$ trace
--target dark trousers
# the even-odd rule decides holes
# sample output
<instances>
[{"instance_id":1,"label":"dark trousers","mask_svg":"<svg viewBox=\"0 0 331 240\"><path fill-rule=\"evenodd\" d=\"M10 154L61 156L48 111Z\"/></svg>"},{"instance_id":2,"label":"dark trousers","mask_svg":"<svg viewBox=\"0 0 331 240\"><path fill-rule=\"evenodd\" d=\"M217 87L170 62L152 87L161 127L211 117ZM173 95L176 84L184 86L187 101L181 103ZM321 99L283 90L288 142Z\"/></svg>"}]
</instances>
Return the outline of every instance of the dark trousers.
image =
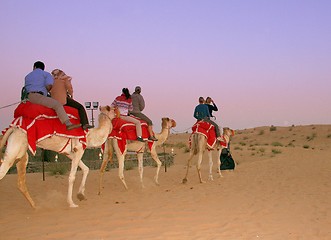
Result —
<instances>
[{"instance_id":1,"label":"dark trousers","mask_svg":"<svg viewBox=\"0 0 331 240\"><path fill-rule=\"evenodd\" d=\"M71 98L67 97L67 104L66 102L65 106L69 106L77 109L79 115L80 121L83 127L86 124L88 124L88 118L86 112L86 111L83 105Z\"/></svg>"}]
</instances>

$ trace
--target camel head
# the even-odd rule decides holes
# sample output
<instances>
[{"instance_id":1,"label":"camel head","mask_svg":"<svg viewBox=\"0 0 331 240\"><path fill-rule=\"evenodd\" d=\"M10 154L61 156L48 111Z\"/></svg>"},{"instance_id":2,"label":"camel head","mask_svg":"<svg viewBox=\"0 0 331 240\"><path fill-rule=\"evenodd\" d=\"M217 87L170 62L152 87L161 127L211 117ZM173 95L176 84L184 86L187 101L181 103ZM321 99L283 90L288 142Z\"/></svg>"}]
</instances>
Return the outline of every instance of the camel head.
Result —
<instances>
[{"instance_id":1,"label":"camel head","mask_svg":"<svg viewBox=\"0 0 331 240\"><path fill-rule=\"evenodd\" d=\"M66 75L62 70L58 69L54 69L51 73L55 80L56 79L70 80L73 78L71 77Z\"/></svg>"},{"instance_id":2,"label":"camel head","mask_svg":"<svg viewBox=\"0 0 331 240\"><path fill-rule=\"evenodd\" d=\"M113 119L115 116L115 112L114 108L111 107L107 105L108 106L100 106L99 108L100 112L104 114L110 118L111 119Z\"/></svg>"},{"instance_id":3,"label":"camel head","mask_svg":"<svg viewBox=\"0 0 331 240\"><path fill-rule=\"evenodd\" d=\"M236 135L235 134L234 130L231 129L227 127L224 127L223 130L223 135L225 135L229 137Z\"/></svg>"},{"instance_id":4,"label":"camel head","mask_svg":"<svg viewBox=\"0 0 331 240\"><path fill-rule=\"evenodd\" d=\"M175 127L176 127L176 123L175 120L168 118L162 118L162 129L169 129Z\"/></svg>"}]
</instances>

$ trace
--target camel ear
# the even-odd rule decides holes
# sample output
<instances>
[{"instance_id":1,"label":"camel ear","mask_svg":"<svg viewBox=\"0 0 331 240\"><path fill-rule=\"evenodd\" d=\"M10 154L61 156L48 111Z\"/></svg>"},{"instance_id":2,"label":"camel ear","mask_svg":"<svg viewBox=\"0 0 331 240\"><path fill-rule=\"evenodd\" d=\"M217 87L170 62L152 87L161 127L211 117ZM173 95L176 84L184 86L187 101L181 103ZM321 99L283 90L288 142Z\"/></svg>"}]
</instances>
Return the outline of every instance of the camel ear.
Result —
<instances>
[{"instance_id":1,"label":"camel ear","mask_svg":"<svg viewBox=\"0 0 331 240\"><path fill-rule=\"evenodd\" d=\"M171 120L173 129L174 128L176 127L176 121L172 119Z\"/></svg>"},{"instance_id":2,"label":"camel ear","mask_svg":"<svg viewBox=\"0 0 331 240\"><path fill-rule=\"evenodd\" d=\"M111 109L109 105L106 106L107 111L110 111Z\"/></svg>"}]
</instances>

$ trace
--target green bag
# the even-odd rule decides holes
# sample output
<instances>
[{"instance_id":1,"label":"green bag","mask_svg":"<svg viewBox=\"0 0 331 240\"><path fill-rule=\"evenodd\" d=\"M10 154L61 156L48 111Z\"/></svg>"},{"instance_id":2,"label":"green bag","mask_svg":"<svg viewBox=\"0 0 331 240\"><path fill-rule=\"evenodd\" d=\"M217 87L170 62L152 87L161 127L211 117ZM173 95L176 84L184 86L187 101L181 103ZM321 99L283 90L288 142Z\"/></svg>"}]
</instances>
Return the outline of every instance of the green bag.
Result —
<instances>
[{"instance_id":1,"label":"green bag","mask_svg":"<svg viewBox=\"0 0 331 240\"><path fill-rule=\"evenodd\" d=\"M25 87L23 87L21 91L21 101L23 101L27 99L28 99L28 94Z\"/></svg>"}]
</instances>

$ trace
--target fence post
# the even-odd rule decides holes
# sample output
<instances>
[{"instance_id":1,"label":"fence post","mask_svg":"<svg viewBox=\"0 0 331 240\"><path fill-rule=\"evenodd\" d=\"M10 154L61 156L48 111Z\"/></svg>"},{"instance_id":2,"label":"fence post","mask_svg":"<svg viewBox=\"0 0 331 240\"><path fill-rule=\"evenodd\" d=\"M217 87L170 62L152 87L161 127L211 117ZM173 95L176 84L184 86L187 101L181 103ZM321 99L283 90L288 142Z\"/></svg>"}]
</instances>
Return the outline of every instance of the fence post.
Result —
<instances>
[{"instance_id":1,"label":"fence post","mask_svg":"<svg viewBox=\"0 0 331 240\"><path fill-rule=\"evenodd\" d=\"M165 172L167 172L167 165L166 158L165 149L165 145L163 144L164 158Z\"/></svg>"}]
</instances>

